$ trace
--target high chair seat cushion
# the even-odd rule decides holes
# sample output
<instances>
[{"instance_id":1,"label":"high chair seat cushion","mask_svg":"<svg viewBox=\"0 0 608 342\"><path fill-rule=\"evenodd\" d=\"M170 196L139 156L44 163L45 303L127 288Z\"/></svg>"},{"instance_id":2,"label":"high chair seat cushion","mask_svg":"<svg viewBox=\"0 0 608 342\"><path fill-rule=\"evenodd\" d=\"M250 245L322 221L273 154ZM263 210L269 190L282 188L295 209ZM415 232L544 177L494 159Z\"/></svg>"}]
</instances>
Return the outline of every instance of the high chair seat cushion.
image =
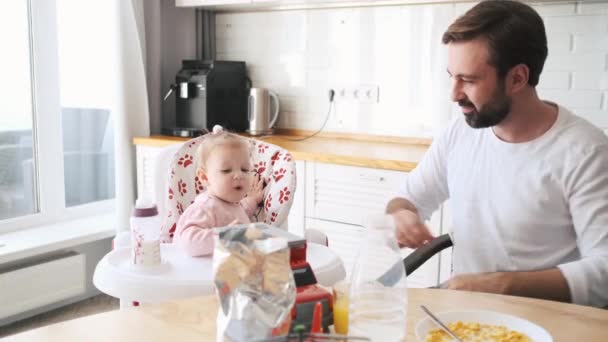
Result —
<instances>
[{"instance_id":1,"label":"high chair seat cushion","mask_svg":"<svg viewBox=\"0 0 608 342\"><path fill-rule=\"evenodd\" d=\"M296 176L295 161L288 151L276 145L253 139L246 139L251 143L253 169L256 173L261 175L265 181L264 199L253 221L262 222L279 227L287 218L292 204L296 186ZM196 177L195 167L195 156L197 148L207 135L187 141L174 155L169 170L168 181L166 214L162 224L160 237L162 242L168 243L172 241L178 219L184 211L205 188L201 180Z\"/></svg>"}]
</instances>

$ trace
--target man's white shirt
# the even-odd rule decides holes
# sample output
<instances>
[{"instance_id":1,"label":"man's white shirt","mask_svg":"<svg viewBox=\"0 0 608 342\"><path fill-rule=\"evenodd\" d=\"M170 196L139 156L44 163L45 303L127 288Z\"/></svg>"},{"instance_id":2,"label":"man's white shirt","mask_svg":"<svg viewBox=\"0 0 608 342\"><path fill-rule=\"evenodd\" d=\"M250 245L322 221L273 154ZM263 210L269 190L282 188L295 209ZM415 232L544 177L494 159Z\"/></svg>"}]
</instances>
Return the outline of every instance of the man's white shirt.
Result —
<instances>
[{"instance_id":1,"label":"man's white shirt","mask_svg":"<svg viewBox=\"0 0 608 342\"><path fill-rule=\"evenodd\" d=\"M453 218L451 229L454 242L453 267L455 274L504 271L532 271L559 267L568 282L573 303L598 306L608 306L608 137L599 129L560 106L556 121L550 129L537 139L523 143L508 143L499 139L491 128L475 129L468 126L463 117L453 120L442 135L435 140L416 169L407 176L398 194L412 202L426 220L448 197Z\"/></svg>"}]
</instances>

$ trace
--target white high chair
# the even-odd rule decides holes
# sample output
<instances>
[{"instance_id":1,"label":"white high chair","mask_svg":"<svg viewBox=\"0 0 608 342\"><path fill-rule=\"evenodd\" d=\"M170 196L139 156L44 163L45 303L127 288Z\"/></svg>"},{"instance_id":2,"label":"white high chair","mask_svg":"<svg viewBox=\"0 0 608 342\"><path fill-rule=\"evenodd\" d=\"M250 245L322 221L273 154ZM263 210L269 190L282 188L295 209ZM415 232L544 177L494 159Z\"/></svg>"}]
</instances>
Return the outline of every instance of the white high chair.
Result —
<instances>
[{"instance_id":1,"label":"white high chair","mask_svg":"<svg viewBox=\"0 0 608 342\"><path fill-rule=\"evenodd\" d=\"M146 271L139 270L133 267L130 260L129 237L128 231L124 239L115 243L116 249L109 253L98 263L93 279L94 284L103 292L121 299L121 307L129 307L134 299L144 303L156 303L193 296L209 294L213 292L212 275L210 271L212 267L212 257L192 258L180 252L176 245L168 243L161 244L161 254L164 262L159 268ZM163 149L157 156L154 165L154 193L159 212L165 220L160 230L160 237L162 242L171 242L176 222L185 209L204 188L195 177L194 154L196 148L206 136L202 136L191 140L181 145L177 144ZM290 208L293 200L296 183L295 163L288 151L278 146L261 141L250 139L252 145L254 168L257 173L261 174L266 183L263 205L259 211L257 221L285 229ZM318 243L309 244L307 248L307 258L320 284L330 287L346 275L342 261L338 256L327 247L327 238L322 232L307 230L306 241ZM195 272L191 270L208 270L208 272Z\"/></svg>"},{"instance_id":2,"label":"white high chair","mask_svg":"<svg viewBox=\"0 0 608 342\"><path fill-rule=\"evenodd\" d=\"M258 212L256 221L279 227L286 228L286 221L293 201L296 185L295 161L288 151L276 145L253 139L247 139L251 144L254 169L256 173L261 175L265 183L263 204ZM171 161L165 190L156 189L157 193L166 197L156 198L162 213L164 211L163 222L160 234L161 241L167 243L172 241L177 221L186 208L193 202L196 196L204 190L202 182L195 176L195 165L194 161L197 148L206 136L201 136L187 142L176 150ZM164 159L158 158L159 164Z\"/></svg>"}]
</instances>

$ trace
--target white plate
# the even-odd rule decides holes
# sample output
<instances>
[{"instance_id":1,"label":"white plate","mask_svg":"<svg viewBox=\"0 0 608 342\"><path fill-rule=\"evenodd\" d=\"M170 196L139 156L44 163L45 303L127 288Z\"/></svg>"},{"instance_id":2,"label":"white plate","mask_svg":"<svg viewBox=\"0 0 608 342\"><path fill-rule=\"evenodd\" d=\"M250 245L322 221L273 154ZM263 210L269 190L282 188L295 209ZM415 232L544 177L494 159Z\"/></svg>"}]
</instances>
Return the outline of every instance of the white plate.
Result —
<instances>
[{"instance_id":1,"label":"white plate","mask_svg":"<svg viewBox=\"0 0 608 342\"><path fill-rule=\"evenodd\" d=\"M445 312L433 313L445 324L457 321L468 322L477 322L482 324L501 325L505 326L510 329L520 332L526 335L534 342L553 342L551 335L542 327L522 318L497 312L489 311L449 311ZM430 330L439 329L427 316L418 323L415 330L416 336L419 341L424 341L427 334Z\"/></svg>"}]
</instances>

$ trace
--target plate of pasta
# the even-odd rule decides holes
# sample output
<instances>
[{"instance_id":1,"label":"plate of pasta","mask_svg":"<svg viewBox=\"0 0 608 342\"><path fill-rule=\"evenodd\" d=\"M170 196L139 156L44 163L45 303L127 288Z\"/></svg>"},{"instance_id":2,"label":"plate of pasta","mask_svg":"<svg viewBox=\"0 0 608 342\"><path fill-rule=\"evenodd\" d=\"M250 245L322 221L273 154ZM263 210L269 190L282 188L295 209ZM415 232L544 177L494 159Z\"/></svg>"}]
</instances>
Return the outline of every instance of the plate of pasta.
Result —
<instances>
[{"instance_id":1,"label":"plate of pasta","mask_svg":"<svg viewBox=\"0 0 608 342\"><path fill-rule=\"evenodd\" d=\"M492 311L448 311L435 313L436 316L445 324L464 342L474 341L485 342L553 342L552 336L542 327L523 318ZM427 342L441 342L454 341L451 337L440 329L431 319L427 317L418 322L415 331L418 341Z\"/></svg>"}]
</instances>

